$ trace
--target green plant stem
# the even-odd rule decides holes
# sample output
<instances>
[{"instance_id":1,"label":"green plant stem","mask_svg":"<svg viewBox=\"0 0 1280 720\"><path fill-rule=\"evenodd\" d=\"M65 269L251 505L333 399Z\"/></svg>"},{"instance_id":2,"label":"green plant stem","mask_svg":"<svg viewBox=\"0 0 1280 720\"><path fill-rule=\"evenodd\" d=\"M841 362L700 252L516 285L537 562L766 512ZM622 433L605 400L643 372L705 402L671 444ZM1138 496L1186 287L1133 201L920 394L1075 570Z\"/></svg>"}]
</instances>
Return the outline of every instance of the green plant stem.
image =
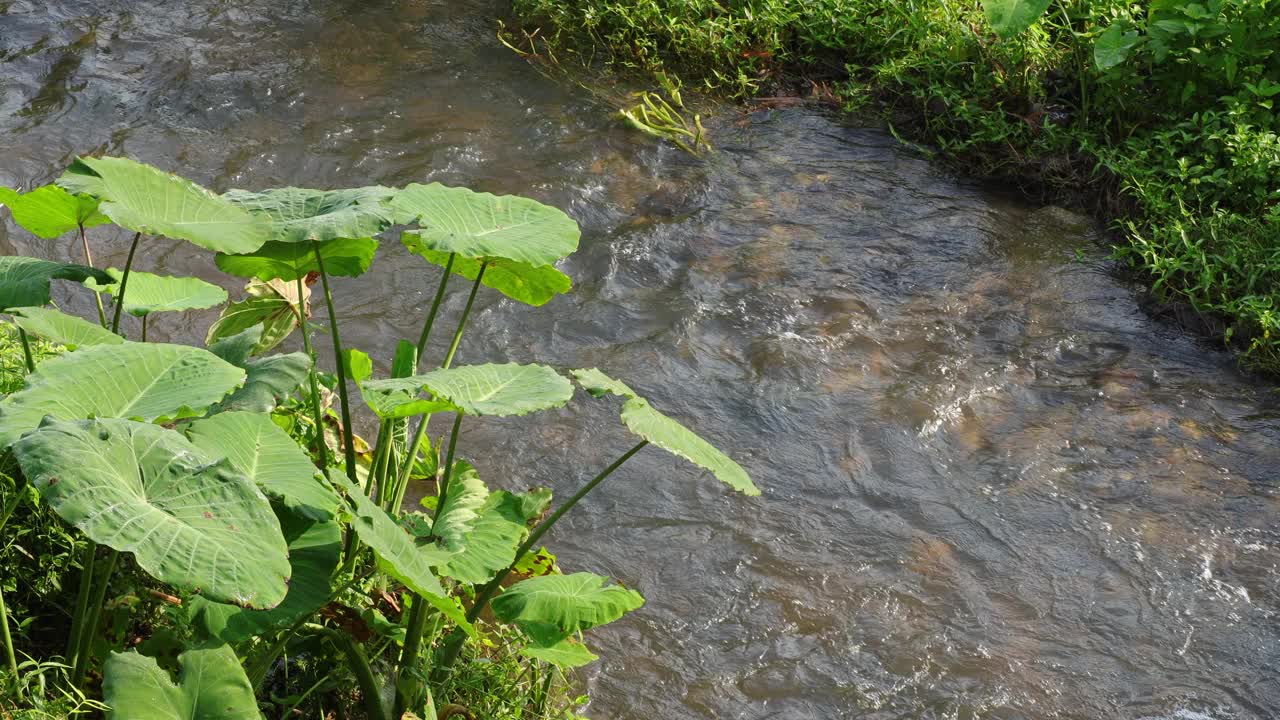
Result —
<instances>
[{"instance_id":1,"label":"green plant stem","mask_svg":"<svg viewBox=\"0 0 1280 720\"><path fill-rule=\"evenodd\" d=\"M85 258L86 265L90 267L95 267L87 238L86 230L83 224L78 224L78 232ZM100 324L105 328L107 324L105 310L100 293L94 293Z\"/></svg>"},{"instance_id":2,"label":"green plant stem","mask_svg":"<svg viewBox=\"0 0 1280 720\"><path fill-rule=\"evenodd\" d=\"M500 588L502 582L514 569L520 561L563 516L588 494L633 456L650 443L646 440L642 440L623 454L586 484L534 529L526 540L518 549L511 563L477 591L475 600L466 615L467 621L474 622ZM441 658L435 670L437 679L442 679L456 661L467 636L456 627L444 642Z\"/></svg>"},{"instance_id":3,"label":"green plant stem","mask_svg":"<svg viewBox=\"0 0 1280 720\"><path fill-rule=\"evenodd\" d=\"M310 396L316 435L317 453L321 469L327 468L327 445L324 431L323 412L321 407L317 372L316 356L310 341L310 333L306 319L304 298L305 288L303 276L296 277L296 284L298 295L298 305L296 309L299 326L302 331L302 338L304 350L311 362L309 376Z\"/></svg>"},{"instance_id":4,"label":"green plant stem","mask_svg":"<svg viewBox=\"0 0 1280 720\"><path fill-rule=\"evenodd\" d=\"M147 339L148 319L149 315L143 315L141 318L141 341L146 343Z\"/></svg>"},{"instance_id":5,"label":"green plant stem","mask_svg":"<svg viewBox=\"0 0 1280 720\"><path fill-rule=\"evenodd\" d=\"M119 555L118 551L112 550L107 559L101 578L96 584L94 593L88 608L89 614L84 621L72 677L72 685L83 690L82 686L88 669L89 657L92 653L92 640L97 633L106 596Z\"/></svg>"},{"instance_id":6,"label":"green plant stem","mask_svg":"<svg viewBox=\"0 0 1280 720\"><path fill-rule=\"evenodd\" d=\"M408 671L417 660L421 648L428 603L419 595L415 595L415 601L411 609L406 631L406 636L399 664L401 676ZM456 416L451 432L447 453L431 529L433 535L440 517L442 508L447 501L458 436L463 415L460 411ZM403 713L407 699L398 691L395 711L396 717Z\"/></svg>"},{"instance_id":7,"label":"green plant stem","mask_svg":"<svg viewBox=\"0 0 1280 720\"><path fill-rule=\"evenodd\" d=\"M346 473L352 484L358 484L355 452L354 447L354 433L351 420L345 370L342 360L342 350L337 317L318 241L312 240L313 255L316 261L328 313L336 366L343 433Z\"/></svg>"},{"instance_id":8,"label":"green plant stem","mask_svg":"<svg viewBox=\"0 0 1280 720\"><path fill-rule=\"evenodd\" d=\"M35 366L33 355L31 350L28 336L22 328L18 326L18 332L23 351L26 368L28 373L34 372Z\"/></svg>"},{"instance_id":9,"label":"green plant stem","mask_svg":"<svg viewBox=\"0 0 1280 720\"><path fill-rule=\"evenodd\" d=\"M415 370L424 353L428 343L431 332L444 296L454 262L456 258L456 253L450 253L444 269L444 273L438 284L436 293L431 307L425 321L417 346L417 355L415 359Z\"/></svg>"},{"instance_id":10,"label":"green plant stem","mask_svg":"<svg viewBox=\"0 0 1280 720\"><path fill-rule=\"evenodd\" d=\"M420 446L427 429L432 414L428 413L423 415L406 449L406 456L397 479L397 495L402 496L407 483ZM474 281L461 317L451 342L450 347L441 367L445 369L450 367L459 345L487 266L487 262L482 264ZM398 506L394 509L398 511Z\"/></svg>"},{"instance_id":11,"label":"green plant stem","mask_svg":"<svg viewBox=\"0 0 1280 720\"><path fill-rule=\"evenodd\" d=\"M142 233L138 231L133 237L123 273L120 280L119 289L116 295L111 328L112 332L119 334L119 326L122 314L127 286L132 266Z\"/></svg>"},{"instance_id":12,"label":"green plant stem","mask_svg":"<svg viewBox=\"0 0 1280 720\"><path fill-rule=\"evenodd\" d=\"M97 546L92 540L86 540L87 544L82 552L80 576L75 609L72 616L72 626L65 655L68 664L74 668L77 662L81 639L88 610L89 599L92 592Z\"/></svg>"},{"instance_id":13,"label":"green plant stem","mask_svg":"<svg viewBox=\"0 0 1280 720\"><path fill-rule=\"evenodd\" d=\"M324 636L341 652L346 656L349 665L356 677L365 706L366 713L369 720L391 720L380 697L380 687L373 673L367 657L359 646L345 633L329 628L317 625L308 625L307 627Z\"/></svg>"},{"instance_id":14,"label":"green plant stem","mask_svg":"<svg viewBox=\"0 0 1280 720\"><path fill-rule=\"evenodd\" d=\"M15 699L20 699L21 691L15 649L10 631L7 608L4 601L2 589L0 589L0 638L4 643L8 665L12 680L12 685L11 689L14 694Z\"/></svg>"}]
</instances>

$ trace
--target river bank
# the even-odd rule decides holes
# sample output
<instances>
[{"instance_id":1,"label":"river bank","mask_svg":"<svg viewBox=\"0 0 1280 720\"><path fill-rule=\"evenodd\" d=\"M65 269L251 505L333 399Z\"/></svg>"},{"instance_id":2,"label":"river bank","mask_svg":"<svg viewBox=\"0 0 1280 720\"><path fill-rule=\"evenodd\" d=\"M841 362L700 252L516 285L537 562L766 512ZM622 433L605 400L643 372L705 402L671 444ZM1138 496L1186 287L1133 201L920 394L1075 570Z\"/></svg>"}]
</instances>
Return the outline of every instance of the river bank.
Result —
<instances>
[{"instance_id":1,"label":"river bank","mask_svg":"<svg viewBox=\"0 0 1280 720\"><path fill-rule=\"evenodd\" d=\"M749 3L655 0L515 0L513 8L522 25L510 33L512 42L555 62L599 64L642 74L670 71L692 86L745 100L797 96L838 101L848 111L879 115L900 137L929 144L963 173L1000 182L1040 199L1086 206L1114 228L1115 256L1146 281L1158 305L1182 323L1236 348L1245 364L1272 373L1280 371L1280 119L1272 107L1280 97L1280 13L1268 2L1153 3L1150 7L1111 0L1055 0L1027 30L1009 38L997 36L978 2L899 3L888 0L771 0Z\"/></svg>"}]
</instances>

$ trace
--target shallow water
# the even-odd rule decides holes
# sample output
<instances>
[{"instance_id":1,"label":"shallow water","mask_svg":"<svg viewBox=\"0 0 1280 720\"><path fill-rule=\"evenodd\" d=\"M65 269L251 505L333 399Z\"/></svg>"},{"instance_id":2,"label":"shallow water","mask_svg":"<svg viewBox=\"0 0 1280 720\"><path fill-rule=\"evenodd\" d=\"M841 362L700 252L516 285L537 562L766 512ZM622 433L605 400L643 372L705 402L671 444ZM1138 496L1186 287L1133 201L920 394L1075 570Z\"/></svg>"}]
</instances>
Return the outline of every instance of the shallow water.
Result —
<instances>
[{"instance_id":1,"label":"shallow water","mask_svg":"<svg viewBox=\"0 0 1280 720\"><path fill-rule=\"evenodd\" d=\"M492 38L500 1L301 2L0 1L0 184L48 182L76 153L103 150L148 160L216 187L337 186L434 180L532 196L566 209L584 226L583 249L565 264L577 291L535 311L484 294L459 359L534 361L609 369L742 460L766 495L745 500L654 449L641 454L553 534L563 566L614 575L648 596L646 608L593 637L602 660L587 672L594 718L1151 718L1228 720L1280 717L1280 525L1280 408L1268 387L1237 374L1229 357L1146 316L1103 260L1091 222L1057 208L1031 208L950 176L899 148L887 135L804 109L748 114L726 107L710 121L718 153L695 160L616 126L606 106L580 90L544 78ZM630 444L605 404L586 402L542 418L465 425L463 435L481 470L494 486L546 484L565 494ZM437 273L391 245L366 278L337 282L351 345L375 351L415 333ZM141 255L142 269L220 279L206 254L176 243L150 242ZM3 252L78 259L70 243L37 241L10 226L0 231ZM199 313L156 321L154 336L197 341L212 318ZM98 234L100 264L122 264L124 242ZM62 289L63 305L88 316L88 297Z\"/></svg>"}]
</instances>

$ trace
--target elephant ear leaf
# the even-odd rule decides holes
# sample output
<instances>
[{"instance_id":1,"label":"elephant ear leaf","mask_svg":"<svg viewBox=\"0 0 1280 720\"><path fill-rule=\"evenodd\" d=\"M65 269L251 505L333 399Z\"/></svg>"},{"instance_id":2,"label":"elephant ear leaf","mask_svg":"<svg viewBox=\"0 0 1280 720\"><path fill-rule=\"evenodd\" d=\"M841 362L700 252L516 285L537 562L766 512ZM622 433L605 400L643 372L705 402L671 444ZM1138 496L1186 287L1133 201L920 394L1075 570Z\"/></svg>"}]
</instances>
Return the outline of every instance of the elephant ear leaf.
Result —
<instances>
[{"instance_id":1,"label":"elephant ear leaf","mask_svg":"<svg viewBox=\"0 0 1280 720\"><path fill-rule=\"evenodd\" d=\"M99 200L85 195L73 195L57 185L46 185L24 194L20 194L7 188L0 188L0 203L9 207L15 221L19 225L33 234L44 239L53 239L82 226L86 228L108 223L110 219L98 212Z\"/></svg>"},{"instance_id":2,"label":"elephant ear leaf","mask_svg":"<svg viewBox=\"0 0 1280 720\"><path fill-rule=\"evenodd\" d=\"M203 349L179 345L126 342L118 345L96 345L44 361L28 378L28 387L0 401L0 447L8 447L25 432L36 427L45 416L66 420L94 418L129 418L151 423L198 416L244 382L245 372Z\"/></svg>"},{"instance_id":3,"label":"elephant ear leaf","mask_svg":"<svg viewBox=\"0 0 1280 720\"><path fill-rule=\"evenodd\" d=\"M118 225L136 232L184 240L217 252L245 253L254 251L270 238L270 227L267 222L191 181L126 158L106 157L78 159L57 182L66 189L95 196L101 200L100 211Z\"/></svg>"},{"instance_id":4,"label":"elephant ear leaf","mask_svg":"<svg viewBox=\"0 0 1280 720\"><path fill-rule=\"evenodd\" d=\"M713 474L720 480L736 490L750 496L760 495L759 491L743 468L717 448L673 419L653 408L648 401L625 384L606 375L596 368L570 371L583 388L596 397L612 394L625 398L620 417L623 423L635 434L653 444L689 461Z\"/></svg>"},{"instance_id":5,"label":"elephant ear leaf","mask_svg":"<svg viewBox=\"0 0 1280 720\"><path fill-rule=\"evenodd\" d=\"M139 566L160 581L219 601L257 609L271 609L285 598L290 571L286 544L270 504L253 482L225 462L216 462L176 431L123 419L64 421L50 419L13 445L13 453L27 476L58 515L97 543L134 555Z\"/></svg>"},{"instance_id":6,"label":"elephant ear leaf","mask_svg":"<svg viewBox=\"0 0 1280 720\"><path fill-rule=\"evenodd\" d=\"M254 253L241 255L219 254L214 258L217 266L226 273L245 278L293 281L310 273L319 271L319 264L314 253L318 250L327 274L333 276L356 277L367 271L371 265L379 244L375 237L337 238L325 241L317 241L318 248L314 248L310 243L268 242Z\"/></svg>"},{"instance_id":7,"label":"elephant ear leaf","mask_svg":"<svg viewBox=\"0 0 1280 720\"><path fill-rule=\"evenodd\" d=\"M373 550L383 570L425 599L471 636L476 636L476 628L466 619L464 610L444 589L432 568L444 564L453 555L452 551L433 545L418 546L414 537L343 475L331 471L330 479L345 490L352 513L351 525L363 543Z\"/></svg>"},{"instance_id":8,"label":"elephant ear leaf","mask_svg":"<svg viewBox=\"0 0 1280 720\"><path fill-rule=\"evenodd\" d=\"M176 686L167 672L158 665L155 659L132 651L111 654L104 665L103 698L111 709L107 713L108 720L171 720L179 717L185 720L261 720L253 688L238 658L229 645L210 649L187 650L177 658L181 669Z\"/></svg>"},{"instance_id":9,"label":"elephant ear leaf","mask_svg":"<svg viewBox=\"0 0 1280 720\"><path fill-rule=\"evenodd\" d=\"M645 602L638 592L616 585L606 585L607 578L589 573L576 573L568 575L550 575L526 579L508 588L490 603L494 613L501 620L517 624L536 646L549 648L580 632L611 622L642 606Z\"/></svg>"},{"instance_id":10,"label":"elephant ear leaf","mask_svg":"<svg viewBox=\"0 0 1280 720\"><path fill-rule=\"evenodd\" d=\"M44 338L49 341L72 349L97 345L120 345L126 341L120 336L97 324L50 308L36 307L10 308L14 323L30 334Z\"/></svg>"},{"instance_id":11,"label":"elephant ear leaf","mask_svg":"<svg viewBox=\"0 0 1280 720\"><path fill-rule=\"evenodd\" d=\"M267 494L281 498L287 507L307 517L326 519L333 517L339 507L340 500L305 453L290 436L266 415L260 413L231 411L192 421L185 431L192 443L213 458L225 457L231 467L253 481Z\"/></svg>"},{"instance_id":12,"label":"elephant ear leaf","mask_svg":"<svg viewBox=\"0 0 1280 720\"><path fill-rule=\"evenodd\" d=\"M517 495L501 490L489 493L486 489L482 497L473 484L480 479L469 480L467 469L455 469L454 478L461 478L461 485L454 485L458 480L452 480L450 494L435 527L445 546L459 551L440 571L445 575L465 583L480 584L487 582L514 562L517 550L528 534L527 522L541 512L542 506L529 500L529 496ZM460 511L462 518L452 517ZM477 496L482 501L476 504Z\"/></svg>"},{"instance_id":13,"label":"elephant ear leaf","mask_svg":"<svg viewBox=\"0 0 1280 720\"><path fill-rule=\"evenodd\" d=\"M138 271L131 271L124 306L125 311L137 317L142 317L155 312L180 311L211 308L227 301L227 292L221 287L193 277L164 276ZM104 287L91 279L85 282L86 286L96 291L104 291L112 296L116 296L123 273L114 267L105 271L112 277L112 282Z\"/></svg>"},{"instance_id":14,"label":"elephant ear leaf","mask_svg":"<svg viewBox=\"0 0 1280 720\"><path fill-rule=\"evenodd\" d=\"M387 228L393 220L393 210L386 205L396 191L387 187L370 186L358 188L333 190L319 190L291 187L273 189L260 192L232 190L222 195L225 199L255 215L269 221L272 241L278 243L308 243L312 241L324 242L329 240L369 238Z\"/></svg>"},{"instance_id":15,"label":"elephant ear leaf","mask_svg":"<svg viewBox=\"0 0 1280 720\"><path fill-rule=\"evenodd\" d=\"M211 409L210 414L233 410L267 413L304 382L311 368L310 358L304 353L300 352L270 356L254 360L249 358L260 342L264 329L263 325L258 324L234 335L217 340L208 347L209 351L226 361L245 370L246 378L244 385Z\"/></svg>"},{"instance_id":16,"label":"elephant ear leaf","mask_svg":"<svg viewBox=\"0 0 1280 720\"><path fill-rule=\"evenodd\" d=\"M1051 0L982 0L983 9L987 19L993 30L1002 38L1010 38L1028 29L1049 7Z\"/></svg>"},{"instance_id":17,"label":"elephant ear leaf","mask_svg":"<svg viewBox=\"0 0 1280 720\"><path fill-rule=\"evenodd\" d=\"M309 519L290 512L278 514L289 551L289 559L292 570L288 593L279 606L269 610L248 610L232 605L212 602L202 597L192 598L188 604L189 617L209 636L233 643L261 635L275 628L287 626L327 604L332 589L331 578L340 560L342 539L340 526L335 521Z\"/></svg>"},{"instance_id":18,"label":"elephant ear leaf","mask_svg":"<svg viewBox=\"0 0 1280 720\"><path fill-rule=\"evenodd\" d=\"M580 237L578 224L559 209L519 196L499 196L433 183L428 185L412 184L397 193L391 204L405 222L416 220L420 229L402 233L402 241L409 250L436 265L446 266L453 255L452 271L471 279L476 277L482 264L487 265L482 283L518 301L537 306L570 289L571 279L551 266L576 251Z\"/></svg>"},{"instance_id":19,"label":"elephant ear leaf","mask_svg":"<svg viewBox=\"0 0 1280 720\"><path fill-rule=\"evenodd\" d=\"M527 646L520 649L520 653L528 657L543 661L561 668L574 668L583 666L595 661L599 658L583 644L570 639L565 639L550 647Z\"/></svg>"},{"instance_id":20,"label":"elephant ear leaf","mask_svg":"<svg viewBox=\"0 0 1280 720\"><path fill-rule=\"evenodd\" d=\"M43 306L50 302L50 285L52 280L57 279L79 282L91 279L104 284L114 282L113 278L105 272L86 266L18 256L0 256L0 312L10 308Z\"/></svg>"},{"instance_id":21,"label":"elephant ear leaf","mask_svg":"<svg viewBox=\"0 0 1280 720\"><path fill-rule=\"evenodd\" d=\"M222 340L239 334L255 326L260 325L259 337L252 352L256 354L269 350L285 340L299 325L299 317L310 316L310 288L304 285L303 296L300 302L296 284L275 280L268 281L252 280L245 287L247 298L232 303L224 309L220 316L210 327L206 337L206 344L211 346Z\"/></svg>"},{"instance_id":22,"label":"elephant ear leaf","mask_svg":"<svg viewBox=\"0 0 1280 720\"><path fill-rule=\"evenodd\" d=\"M511 363L475 365L438 370L409 377L367 382L362 385L364 392L390 394L425 389L437 398L453 405L458 411L468 415L513 416L563 406L572 398L573 390L571 383L548 366L533 364L523 365Z\"/></svg>"}]
</instances>

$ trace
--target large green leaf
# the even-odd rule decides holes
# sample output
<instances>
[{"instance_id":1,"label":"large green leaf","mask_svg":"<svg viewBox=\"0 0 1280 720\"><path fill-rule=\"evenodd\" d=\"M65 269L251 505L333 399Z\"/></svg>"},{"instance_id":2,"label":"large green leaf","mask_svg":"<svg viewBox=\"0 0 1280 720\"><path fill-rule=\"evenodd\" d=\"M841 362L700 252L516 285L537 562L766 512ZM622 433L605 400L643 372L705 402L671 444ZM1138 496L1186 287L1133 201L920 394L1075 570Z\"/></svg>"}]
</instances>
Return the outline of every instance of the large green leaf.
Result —
<instances>
[{"instance_id":1,"label":"large green leaf","mask_svg":"<svg viewBox=\"0 0 1280 720\"><path fill-rule=\"evenodd\" d=\"M228 295L223 288L193 277L164 276L132 270L129 277L123 310L137 317L142 317L154 312L180 311L210 308L226 302ZM116 298L123 272L116 268L108 268L106 272L112 277L111 283L104 287L91 279L85 282L86 286L96 291L104 291Z\"/></svg>"},{"instance_id":2,"label":"large green leaf","mask_svg":"<svg viewBox=\"0 0 1280 720\"><path fill-rule=\"evenodd\" d=\"M983 8L987 19L993 30L1003 38L1010 38L1024 31L1045 13L1052 0L982 0Z\"/></svg>"},{"instance_id":3,"label":"large green leaf","mask_svg":"<svg viewBox=\"0 0 1280 720\"><path fill-rule=\"evenodd\" d=\"M100 211L118 225L137 232L186 240L213 251L235 253L253 252L270 238L270 224L191 181L126 158L104 157L96 158L84 157L77 160L59 180L58 184L74 192L83 192L101 198Z\"/></svg>"},{"instance_id":4,"label":"large green leaf","mask_svg":"<svg viewBox=\"0 0 1280 720\"><path fill-rule=\"evenodd\" d=\"M525 365L510 363L476 365L437 370L416 376L370 381L363 384L364 392L390 394L425 389L441 400L446 400L465 414L511 416L563 406L572 398L573 390L571 383L548 366L533 364Z\"/></svg>"},{"instance_id":5,"label":"large green leaf","mask_svg":"<svg viewBox=\"0 0 1280 720\"><path fill-rule=\"evenodd\" d=\"M263 333L263 326L259 324L239 333L216 341L208 347L209 351L230 363L245 370L247 375L244 385L210 410L210 414L230 410L241 410L253 412L269 412L303 383L306 379L311 367L311 361L305 353L297 352L250 360L251 354L256 350Z\"/></svg>"},{"instance_id":6,"label":"large green leaf","mask_svg":"<svg viewBox=\"0 0 1280 720\"><path fill-rule=\"evenodd\" d=\"M308 456L291 437L265 414L231 411L191 422L186 431L193 444L213 458L225 457L233 469L251 479L267 494L281 498L290 509L309 517L326 520L336 514L340 501Z\"/></svg>"},{"instance_id":7,"label":"large green leaf","mask_svg":"<svg viewBox=\"0 0 1280 720\"><path fill-rule=\"evenodd\" d=\"M285 597L290 572L286 546L278 521L266 498L249 479L224 462L216 462L179 433L154 425L116 418L74 421L47 420L12 446L22 470L57 514L97 543L134 555L139 566L158 580L224 602L260 609L275 607Z\"/></svg>"},{"instance_id":8,"label":"large green leaf","mask_svg":"<svg viewBox=\"0 0 1280 720\"><path fill-rule=\"evenodd\" d=\"M571 373L583 388L596 397L609 393L625 398L621 414L622 421L632 432L648 441L713 473L718 479L746 495L759 495L760 491L741 467L721 451L679 423L655 409L626 384L609 377L597 369L573 370Z\"/></svg>"},{"instance_id":9,"label":"large green leaf","mask_svg":"<svg viewBox=\"0 0 1280 720\"><path fill-rule=\"evenodd\" d=\"M465 461L460 461L455 463L451 472L447 496L443 505L438 507L434 522L433 531L445 547L457 553L467 545L464 540L475 524L480 515L479 511L489 495L489 490L474 467Z\"/></svg>"},{"instance_id":10,"label":"large green leaf","mask_svg":"<svg viewBox=\"0 0 1280 720\"><path fill-rule=\"evenodd\" d=\"M103 693L105 702L112 709L107 712L107 720L260 720L262 716L258 709L254 691L238 658L230 647L226 645L211 649L188 650L177 658L182 670L175 686L168 673L157 664L156 660L133 651L111 654L104 665Z\"/></svg>"},{"instance_id":11,"label":"large green leaf","mask_svg":"<svg viewBox=\"0 0 1280 720\"><path fill-rule=\"evenodd\" d=\"M475 516L462 533L455 534L449 524L442 525L444 515L437 524L437 530L446 546L460 551L439 571L445 575L465 583L481 584L489 581L500 571L510 566L515 559L516 551L527 535L527 523L541 508L535 503L529 503L527 497L499 490L485 495L481 504L474 511ZM455 491L451 487L450 500Z\"/></svg>"},{"instance_id":12,"label":"large green leaf","mask_svg":"<svg viewBox=\"0 0 1280 720\"><path fill-rule=\"evenodd\" d=\"M387 187L370 186L358 188L327 191L290 187L254 192L239 190L228 191L223 197L254 214L269 219L271 227L271 241L297 243L338 239L368 238L380 232L391 224L394 212L385 204L397 191Z\"/></svg>"},{"instance_id":13,"label":"large green leaf","mask_svg":"<svg viewBox=\"0 0 1280 720\"><path fill-rule=\"evenodd\" d=\"M50 282L54 279L82 282L91 277L102 284L112 282L112 277L102 271L86 266L18 256L1 256L0 261L0 312L10 308L43 306L50 302Z\"/></svg>"},{"instance_id":14,"label":"large green leaf","mask_svg":"<svg viewBox=\"0 0 1280 720\"><path fill-rule=\"evenodd\" d=\"M520 649L520 653L528 657L544 661L562 668L574 668L583 666L595 661L599 658L583 644L570 639L565 639L550 647L527 646Z\"/></svg>"},{"instance_id":15,"label":"large green leaf","mask_svg":"<svg viewBox=\"0 0 1280 720\"><path fill-rule=\"evenodd\" d=\"M126 342L122 337L97 324L50 308L36 307L10 308L14 323L30 334L44 338L49 341L73 349L95 345L117 345Z\"/></svg>"},{"instance_id":16,"label":"large green leaf","mask_svg":"<svg viewBox=\"0 0 1280 720\"><path fill-rule=\"evenodd\" d=\"M218 254L215 258L216 265L225 272L241 277L265 280L277 279L291 281L320 270L311 243L277 242L267 243L254 253L243 255ZM331 276L357 277L367 271L372 263L378 247L378 240L370 237L357 238L337 238L319 243L319 251L327 274Z\"/></svg>"},{"instance_id":17,"label":"large green leaf","mask_svg":"<svg viewBox=\"0 0 1280 720\"><path fill-rule=\"evenodd\" d=\"M38 237L52 239L81 226L90 227L110 222L108 218L98 212L99 200L85 195L73 195L57 185L46 185L24 194L20 194L8 188L0 187L0 203L10 208L15 221L21 226Z\"/></svg>"},{"instance_id":18,"label":"large green leaf","mask_svg":"<svg viewBox=\"0 0 1280 720\"><path fill-rule=\"evenodd\" d=\"M559 209L519 196L496 196L459 187L447 187L439 183L412 184L397 193L391 202L392 207L405 216L416 218L421 229L415 232L424 249L456 254L466 258L504 258L536 267L553 264L577 250L580 233L577 223Z\"/></svg>"},{"instance_id":19,"label":"large green leaf","mask_svg":"<svg viewBox=\"0 0 1280 720\"><path fill-rule=\"evenodd\" d=\"M246 285L246 299L231 303L209 329L206 338L206 344L211 345L219 341L239 334L257 325L262 326L259 339L254 349L254 354L264 352L276 346L289 336L299 325L299 312L304 317L310 314L310 288L304 285L304 296L300 305L296 284L277 280L265 282L254 279Z\"/></svg>"},{"instance_id":20,"label":"large green leaf","mask_svg":"<svg viewBox=\"0 0 1280 720\"><path fill-rule=\"evenodd\" d=\"M454 260L451 271L473 281L478 274L482 263L487 265L481 283L517 301L534 306L541 306L558 294L567 293L572 287L572 279L551 265L537 266L502 258L477 259L458 256ZM450 253L427 248L419 233L409 231L402 234L401 239L407 249L431 263L443 268L448 266Z\"/></svg>"},{"instance_id":21,"label":"large green leaf","mask_svg":"<svg viewBox=\"0 0 1280 720\"><path fill-rule=\"evenodd\" d=\"M45 415L67 420L91 418L128 418L151 422L162 422L199 415L245 381L245 372L203 349L179 345L127 342L117 345L97 345L44 361L29 378L27 388L0 401L0 447L7 447L23 433L36 427Z\"/></svg>"},{"instance_id":22,"label":"large green leaf","mask_svg":"<svg viewBox=\"0 0 1280 720\"><path fill-rule=\"evenodd\" d=\"M611 622L642 606L645 602L638 592L616 585L605 586L607 578L589 573L576 573L568 575L550 575L526 579L508 588L491 602L492 611L499 619L519 625L537 646L552 647L574 634Z\"/></svg>"},{"instance_id":23,"label":"large green leaf","mask_svg":"<svg viewBox=\"0 0 1280 720\"><path fill-rule=\"evenodd\" d=\"M1113 22L1094 42L1094 58L1096 66L1101 70L1107 70L1119 65L1125 61L1134 47L1142 43L1143 39L1136 30L1126 31L1124 25L1119 22Z\"/></svg>"},{"instance_id":24,"label":"large green leaf","mask_svg":"<svg viewBox=\"0 0 1280 720\"><path fill-rule=\"evenodd\" d=\"M440 610L467 633L474 636L476 629L465 619L465 613L455 599L448 595L432 568L445 564L454 553L432 544L419 545L408 532L344 476L332 471L329 478L346 491L352 513L351 525L363 542L372 549L379 561L379 567Z\"/></svg>"},{"instance_id":25,"label":"large green leaf","mask_svg":"<svg viewBox=\"0 0 1280 720\"><path fill-rule=\"evenodd\" d=\"M342 537L339 525L335 521L309 519L286 512L279 516L282 532L287 542L292 573L288 593L280 605L270 610L250 610L197 597L188 602L188 617L210 636L232 643L263 634L272 629L288 625L324 606L332 590L331 577L340 560Z\"/></svg>"}]
</instances>

